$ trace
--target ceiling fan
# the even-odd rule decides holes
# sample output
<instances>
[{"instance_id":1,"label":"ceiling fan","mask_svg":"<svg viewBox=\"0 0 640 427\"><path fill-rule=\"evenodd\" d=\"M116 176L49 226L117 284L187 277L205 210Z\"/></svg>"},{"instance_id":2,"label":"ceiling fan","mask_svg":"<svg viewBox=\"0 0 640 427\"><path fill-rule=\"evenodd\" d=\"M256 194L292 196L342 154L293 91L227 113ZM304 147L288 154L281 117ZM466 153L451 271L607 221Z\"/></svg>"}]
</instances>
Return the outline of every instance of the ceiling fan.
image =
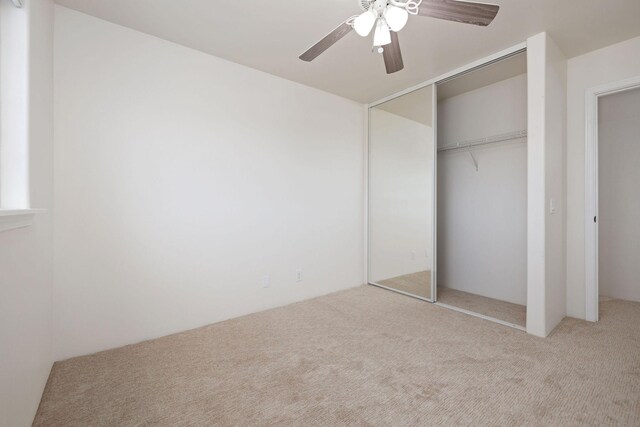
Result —
<instances>
[{"instance_id":1,"label":"ceiling fan","mask_svg":"<svg viewBox=\"0 0 640 427\"><path fill-rule=\"evenodd\" d=\"M498 5L455 0L356 0L364 12L360 15L352 16L300 56L300 59L309 62L313 60L342 38L352 30L362 37L368 36L375 27L373 42L373 49L383 55L386 70L388 74L394 73L404 68L402 57L397 34L405 25L410 15L417 15L482 26L488 26L493 20L497 14L499 9Z\"/></svg>"}]
</instances>

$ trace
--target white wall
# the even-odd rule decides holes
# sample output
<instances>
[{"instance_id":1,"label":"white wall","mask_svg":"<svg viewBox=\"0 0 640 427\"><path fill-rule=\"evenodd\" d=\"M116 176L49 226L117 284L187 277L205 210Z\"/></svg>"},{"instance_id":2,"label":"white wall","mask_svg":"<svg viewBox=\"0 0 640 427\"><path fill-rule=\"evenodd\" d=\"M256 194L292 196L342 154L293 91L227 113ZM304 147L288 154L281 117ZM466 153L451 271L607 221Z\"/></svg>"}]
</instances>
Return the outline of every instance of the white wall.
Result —
<instances>
[{"instance_id":1,"label":"white wall","mask_svg":"<svg viewBox=\"0 0 640 427\"><path fill-rule=\"evenodd\" d=\"M52 101L53 89L52 74L53 52L53 3L48 0L27 0L23 9L14 9L9 1L0 2L1 8L11 8L11 13L23 13L27 15L29 50L27 127L29 150L29 175L31 206L39 208L47 208L49 212L36 215L33 226L0 233L0 426L27 426L31 424L52 364L52 226L51 221L52 195L53 141L52 134L53 120Z\"/></svg>"},{"instance_id":2,"label":"white wall","mask_svg":"<svg viewBox=\"0 0 640 427\"><path fill-rule=\"evenodd\" d=\"M567 254L567 315L585 319L585 237L584 233L585 193L585 90L590 88L640 75L640 36L569 60L567 71L568 80L567 87Z\"/></svg>"},{"instance_id":3,"label":"white wall","mask_svg":"<svg viewBox=\"0 0 640 427\"><path fill-rule=\"evenodd\" d=\"M640 192L637 187L640 180L640 95L640 88L629 91L602 97L599 101L598 118L598 154L599 206L598 210L599 244L599 287L600 295L640 302L640 262L640 222Z\"/></svg>"},{"instance_id":4,"label":"white wall","mask_svg":"<svg viewBox=\"0 0 640 427\"><path fill-rule=\"evenodd\" d=\"M526 305L527 279L526 273L527 187L527 146L520 140L509 143L501 143L472 150L480 166L477 172L468 151L449 151L438 153L438 285L519 304ZM469 92L442 100L438 104L438 146L450 146L460 142L527 129L527 75L521 75Z\"/></svg>"},{"instance_id":5,"label":"white wall","mask_svg":"<svg viewBox=\"0 0 640 427\"><path fill-rule=\"evenodd\" d=\"M263 73L60 7L56 7L55 62L55 297L56 358L60 359L144 340L363 284L363 140L363 105ZM271 274L271 287L263 288L263 275ZM296 283L296 269L303 269L303 283Z\"/></svg>"},{"instance_id":6,"label":"white wall","mask_svg":"<svg viewBox=\"0 0 640 427\"><path fill-rule=\"evenodd\" d=\"M551 37L547 36L546 41L546 66L544 99L545 103L545 159L546 225L545 248L546 276L545 280L546 316L546 335L550 334L566 315L566 218L565 211L566 197L566 170L565 166L566 144L566 100L567 78L567 59Z\"/></svg>"},{"instance_id":7,"label":"white wall","mask_svg":"<svg viewBox=\"0 0 640 427\"><path fill-rule=\"evenodd\" d=\"M564 258L565 252L565 223L564 208L565 154L566 59L552 39L544 32L527 39L528 93L528 187L527 276L527 332L542 337L547 336L565 316L566 279Z\"/></svg>"},{"instance_id":8,"label":"white wall","mask_svg":"<svg viewBox=\"0 0 640 427\"><path fill-rule=\"evenodd\" d=\"M433 170L433 127L372 107L370 113L369 204L370 241L369 280L376 282L412 273L431 270L433 262L432 222Z\"/></svg>"}]
</instances>

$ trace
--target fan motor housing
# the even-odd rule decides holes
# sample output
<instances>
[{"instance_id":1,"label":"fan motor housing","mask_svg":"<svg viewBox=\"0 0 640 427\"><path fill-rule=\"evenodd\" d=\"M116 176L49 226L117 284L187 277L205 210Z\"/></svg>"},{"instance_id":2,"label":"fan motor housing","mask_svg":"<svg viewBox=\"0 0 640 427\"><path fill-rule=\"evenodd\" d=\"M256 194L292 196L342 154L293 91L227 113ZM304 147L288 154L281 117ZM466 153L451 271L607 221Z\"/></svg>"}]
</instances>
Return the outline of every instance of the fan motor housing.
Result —
<instances>
[{"instance_id":1,"label":"fan motor housing","mask_svg":"<svg viewBox=\"0 0 640 427\"><path fill-rule=\"evenodd\" d=\"M356 0L361 9L365 11L370 10L368 9L372 6L371 5L372 0Z\"/></svg>"},{"instance_id":2,"label":"fan motor housing","mask_svg":"<svg viewBox=\"0 0 640 427\"><path fill-rule=\"evenodd\" d=\"M371 5L379 14L382 14L388 5L388 0L374 0Z\"/></svg>"}]
</instances>

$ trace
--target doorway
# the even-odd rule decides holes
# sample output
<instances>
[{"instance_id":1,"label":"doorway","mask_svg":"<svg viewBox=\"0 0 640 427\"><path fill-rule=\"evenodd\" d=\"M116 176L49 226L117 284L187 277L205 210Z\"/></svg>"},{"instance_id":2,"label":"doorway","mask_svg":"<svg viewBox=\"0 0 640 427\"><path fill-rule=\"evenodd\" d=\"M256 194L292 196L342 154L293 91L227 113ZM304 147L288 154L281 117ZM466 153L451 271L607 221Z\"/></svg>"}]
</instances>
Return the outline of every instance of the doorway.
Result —
<instances>
[{"instance_id":1,"label":"doorway","mask_svg":"<svg viewBox=\"0 0 640 427\"><path fill-rule=\"evenodd\" d=\"M617 299L640 301L640 265L637 261L640 257L640 226L637 219L640 215L640 194L637 190L637 183L640 179L640 171L637 167L640 161L640 77L592 89L587 94L586 181L586 208L585 213L587 306L586 311L587 320L598 321L600 300Z\"/></svg>"}]
</instances>

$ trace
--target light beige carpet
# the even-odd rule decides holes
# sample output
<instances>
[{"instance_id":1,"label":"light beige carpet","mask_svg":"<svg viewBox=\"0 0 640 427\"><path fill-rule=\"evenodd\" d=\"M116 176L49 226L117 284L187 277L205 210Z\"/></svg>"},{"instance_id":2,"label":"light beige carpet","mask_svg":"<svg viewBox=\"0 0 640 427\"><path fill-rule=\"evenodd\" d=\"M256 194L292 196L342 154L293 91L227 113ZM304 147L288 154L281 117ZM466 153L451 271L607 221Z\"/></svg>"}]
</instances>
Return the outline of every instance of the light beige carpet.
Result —
<instances>
[{"instance_id":1,"label":"light beige carpet","mask_svg":"<svg viewBox=\"0 0 640 427\"><path fill-rule=\"evenodd\" d=\"M431 300L431 271L422 271L379 281L377 284Z\"/></svg>"},{"instance_id":2,"label":"light beige carpet","mask_svg":"<svg viewBox=\"0 0 640 427\"><path fill-rule=\"evenodd\" d=\"M640 425L640 303L609 301L601 303L601 322L594 324L566 318L548 339L535 338L522 332L378 288L366 286L122 348L54 364L34 425L41 426L299 425L304 426L351 425L405 426L410 425Z\"/></svg>"},{"instance_id":3,"label":"light beige carpet","mask_svg":"<svg viewBox=\"0 0 640 427\"><path fill-rule=\"evenodd\" d=\"M507 322L521 326L526 326L526 306L511 303L444 287L438 287L437 294L437 298L438 302L467 310Z\"/></svg>"}]
</instances>

